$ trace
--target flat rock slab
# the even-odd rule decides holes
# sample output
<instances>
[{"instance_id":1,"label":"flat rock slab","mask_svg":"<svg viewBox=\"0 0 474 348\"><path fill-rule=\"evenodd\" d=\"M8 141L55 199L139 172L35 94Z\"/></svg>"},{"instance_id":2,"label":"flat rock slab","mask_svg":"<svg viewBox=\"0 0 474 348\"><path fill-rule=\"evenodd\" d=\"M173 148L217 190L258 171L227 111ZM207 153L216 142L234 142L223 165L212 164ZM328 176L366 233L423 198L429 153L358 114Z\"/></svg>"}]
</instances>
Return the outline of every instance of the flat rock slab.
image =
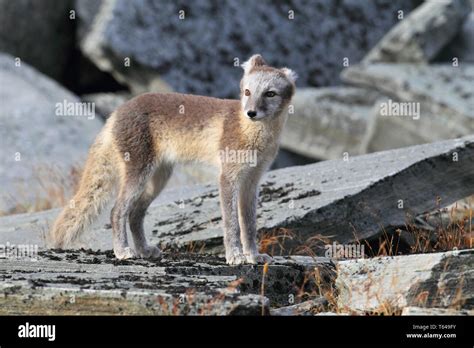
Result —
<instances>
[{"instance_id":1,"label":"flat rock slab","mask_svg":"<svg viewBox=\"0 0 474 348\"><path fill-rule=\"evenodd\" d=\"M390 226L404 226L410 218L452 203L474 193L474 135L464 138L353 157L349 156L347 160L332 160L304 166L287 168L269 172L263 179L259 197L258 222L261 234L272 235L287 231L287 238L279 239L285 249L285 254L292 254L293 249L307 242L309 238L320 235L341 243L348 243L377 235L382 228ZM185 189L181 191L166 191L160 202L151 206L145 219L145 229L152 243L158 243L167 248L191 251L203 251L219 253L223 251L221 220L218 192L216 186L208 185ZM0 243L35 244L44 245L44 237L57 211L4 217L0 219ZM102 224L85 234L84 245L98 249L111 249L111 231L106 215Z\"/></svg>"},{"instance_id":2,"label":"flat rock slab","mask_svg":"<svg viewBox=\"0 0 474 348\"><path fill-rule=\"evenodd\" d=\"M343 157L344 152L350 152L354 155L367 153L367 146L372 134L375 122L375 114L371 111L377 99L381 97L380 93L365 88L347 87L329 87L327 88L308 88L298 89L292 100L293 110L289 117L281 138L281 145L285 148L306 156L318 159L339 159Z\"/></svg>"},{"instance_id":3,"label":"flat rock slab","mask_svg":"<svg viewBox=\"0 0 474 348\"><path fill-rule=\"evenodd\" d=\"M0 314L134 314L145 315L149 314L174 315L181 314L224 315L239 314L256 315L269 312L269 307L288 305L290 297L295 299L299 290L308 285L305 281L305 273L316 268L333 279L335 266L329 259L323 258L297 257L276 258L275 263L270 265L265 276L265 289L262 297L261 288L263 276L263 265L228 266L223 259L214 256L190 254L167 254L159 261L135 260L118 261L111 251L97 252L90 250L64 251L50 251L40 251L35 259L0 259Z\"/></svg>"},{"instance_id":4,"label":"flat rock slab","mask_svg":"<svg viewBox=\"0 0 474 348\"><path fill-rule=\"evenodd\" d=\"M402 308L409 306L447 308L454 310L464 309L469 310L474 309L474 249L440 253L411 255L391 257L380 257L369 259L348 260L339 262L337 268L336 288L338 292L338 307L345 311L375 311L383 307Z\"/></svg>"},{"instance_id":5,"label":"flat rock slab","mask_svg":"<svg viewBox=\"0 0 474 348\"><path fill-rule=\"evenodd\" d=\"M291 254L290 247L300 245L319 233L342 243L370 237L379 232L382 227L405 225L408 213L414 215L436 209L438 196L446 205L474 193L474 136L462 139L417 146L367 155L350 157L346 160L327 161L305 166L282 169L268 173L263 181L260 191L258 214L258 224L261 233L270 234L281 228L287 229L292 236L282 241L288 248L285 253ZM191 248L196 251L203 249L211 251L222 251L222 234L218 190L212 189L205 194L164 205L155 206L151 208L145 224L147 230L152 232L152 241L168 246ZM458 158L458 162L453 162L454 152ZM404 204L400 209L400 199Z\"/></svg>"},{"instance_id":6,"label":"flat rock slab","mask_svg":"<svg viewBox=\"0 0 474 348\"><path fill-rule=\"evenodd\" d=\"M369 145L369 150L374 151L386 149L396 143L396 138L391 141L392 133L394 128L403 129L397 143L404 143L404 139L408 136L417 137L419 142L430 142L443 139L449 139L470 134L474 131L474 64L461 63L457 66L446 64L422 65L418 64L396 64L378 63L380 64L356 65L348 68L341 73L341 78L346 82L362 87L374 89L386 95L395 102L413 102L419 104L420 112L418 116L414 114L402 116L383 116L379 114L383 104L388 101L382 100L374 105L375 109L377 126L374 132L374 138Z\"/></svg>"}]
</instances>

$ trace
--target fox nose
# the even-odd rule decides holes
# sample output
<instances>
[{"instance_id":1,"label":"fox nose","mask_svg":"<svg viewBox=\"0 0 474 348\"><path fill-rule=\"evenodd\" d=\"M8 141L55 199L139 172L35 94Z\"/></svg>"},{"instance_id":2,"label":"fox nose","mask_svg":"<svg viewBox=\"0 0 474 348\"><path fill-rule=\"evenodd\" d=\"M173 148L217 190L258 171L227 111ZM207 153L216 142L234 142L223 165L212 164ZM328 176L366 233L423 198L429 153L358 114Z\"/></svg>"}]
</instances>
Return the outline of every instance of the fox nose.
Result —
<instances>
[{"instance_id":1,"label":"fox nose","mask_svg":"<svg viewBox=\"0 0 474 348\"><path fill-rule=\"evenodd\" d=\"M252 118L256 116L257 114L257 112L255 111L248 111L247 114L250 118Z\"/></svg>"}]
</instances>

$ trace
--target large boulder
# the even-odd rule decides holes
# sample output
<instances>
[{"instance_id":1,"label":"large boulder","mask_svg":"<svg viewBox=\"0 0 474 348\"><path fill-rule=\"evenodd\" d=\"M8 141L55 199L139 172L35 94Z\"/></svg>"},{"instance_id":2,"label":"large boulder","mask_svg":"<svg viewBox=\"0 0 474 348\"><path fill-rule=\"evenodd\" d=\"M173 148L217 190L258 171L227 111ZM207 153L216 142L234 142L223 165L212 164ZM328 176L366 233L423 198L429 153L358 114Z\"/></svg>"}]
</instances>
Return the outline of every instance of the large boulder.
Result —
<instances>
[{"instance_id":1,"label":"large boulder","mask_svg":"<svg viewBox=\"0 0 474 348\"><path fill-rule=\"evenodd\" d=\"M474 63L474 9L464 22L462 27L459 33L454 39L446 48L442 53L442 59L451 61L454 58L458 58L458 59L462 65L463 62Z\"/></svg>"},{"instance_id":2,"label":"large boulder","mask_svg":"<svg viewBox=\"0 0 474 348\"><path fill-rule=\"evenodd\" d=\"M260 2L248 1L240 2L208 0L190 1L138 1L113 0L101 2L100 7L97 1L76 1L76 7L80 17L79 30L82 51L100 68L113 74L117 79L131 87L134 91L153 90L156 82L161 76L175 91L226 97L238 95L238 82L242 73L238 66L253 53L262 53L268 61L277 66L290 66L300 73L299 85L333 85L339 82L338 73L342 68L346 57L350 63L359 61L367 50L373 46L397 21L396 11L410 12L418 1L406 0L394 2L386 0L361 1L347 0L337 3L330 0L317 0L309 6L305 0L294 0L289 3Z\"/></svg>"},{"instance_id":3,"label":"large boulder","mask_svg":"<svg viewBox=\"0 0 474 348\"><path fill-rule=\"evenodd\" d=\"M375 115L372 111L374 104L381 95L368 89L351 87L328 87L326 88L312 88L298 89L292 101L294 112L290 114L281 139L281 145L285 148L306 156L318 159L341 159L345 152L350 152L352 156L367 153L367 147L372 135L375 122Z\"/></svg>"},{"instance_id":4,"label":"large boulder","mask_svg":"<svg viewBox=\"0 0 474 348\"><path fill-rule=\"evenodd\" d=\"M431 65L378 63L369 65L363 64L350 67L344 70L341 74L342 79L347 82L361 87L374 89L388 96L374 104L374 110L376 121L373 136L368 145L368 151L375 151L452 138L470 134L474 131L474 65L465 63L458 66L454 66L450 64L435 64ZM400 110L412 111L406 114L396 113L395 106Z\"/></svg>"},{"instance_id":5,"label":"large boulder","mask_svg":"<svg viewBox=\"0 0 474 348\"><path fill-rule=\"evenodd\" d=\"M473 310L474 306L474 249L441 253L423 254L342 261L338 263L336 285L338 293L338 307L345 311L366 312L387 309L394 311L410 306L459 309Z\"/></svg>"},{"instance_id":6,"label":"large boulder","mask_svg":"<svg viewBox=\"0 0 474 348\"><path fill-rule=\"evenodd\" d=\"M471 9L468 1L464 0L448 0L442 1L432 0L424 3L411 13L397 25L388 32L383 38L366 56L363 61L364 63L375 62L407 62L426 63L433 59L444 46L456 35L464 20L468 15Z\"/></svg>"},{"instance_id":7,"label":"large boulder","mask_svg":"<svg viewBox=\"0 0 474 348\"><path fill-rule=\"evenodd\" d=\"M0 51L8 53L21 59L54 79L61 79L68 66L68 58L74 47L74 19L70 19L70 12L74 0L44 0L40 1L32 0L0 0Z\"/></svg>"},{"instance_id":8,"label":"large boulder","mask_svg":"<svg viewBox=\"0 0 474 348\"><path fill-rule=\"evenodd\" d=\"M12 56L0 54L0 103L0 141L2 150L0 154L0 184L2 188L0 196L0 212L7 213L21 203L26 206L25 210L36 204L38 199L47 198L48 194L68 196L67 188L70 177L75 173L74 167L83 161L89 147L102 125L99 115L92 114L80 115L74 111L70 112L61 106L67 105L78 106L81 100L55 82L24 63L19 66Z\"/></svg>"},{"instance_id":9,"label":"large boulder","mask_svg":"<svg viewBox=\"0 0 474 348\"><path fill-rule=\"evenodd\" d=\"M276 237L287 251L305 244L315 235L342 243L350 243L378 236L383 228L403 226L414 216L437 209L440 203L447 205L474 193L474 136L461 139L416 146L359 156L349 156L345 159L326 161L299 167L292 167L269 172L264 178L260 191L258 214L258 224L262 239ZM210 186L205 194L176 195L173 203L151 207L149 219L144 224L151 233L151 240L169 247L201 249L216 252L222 252L222 230L218 191ZM315 245L314 252L324 253L320 245Z\"/></svg>"}]
</instances>

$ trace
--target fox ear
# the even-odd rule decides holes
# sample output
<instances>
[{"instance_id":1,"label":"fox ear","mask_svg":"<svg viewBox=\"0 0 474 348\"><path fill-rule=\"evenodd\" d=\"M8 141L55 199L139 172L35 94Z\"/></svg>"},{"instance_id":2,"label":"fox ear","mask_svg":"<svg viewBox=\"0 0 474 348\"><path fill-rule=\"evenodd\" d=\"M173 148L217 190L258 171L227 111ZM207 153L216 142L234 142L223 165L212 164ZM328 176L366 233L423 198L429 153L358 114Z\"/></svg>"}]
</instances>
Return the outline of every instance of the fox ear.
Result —
<instances>
[{"instance_id":1,"label":"fox ear","mask_svg":"<svg viewBox=\"0 0 474 348\"><path fill-rule=\"evenodd\" d=\"M295 83L295 82L298 77L298 75L292 70L288 68L282 68L281 70L289 80L293 83Z\"/></svg>"},{"instance_id":2,"label":"fox ear","mask_svg":"<svg viewBox=\"0 0 474 348\"><path fill-rule=\"evenodd\" d=\"M243 71L247 74L254 68L258 66L262 66L267 65L267 64L263 58L260 54L256 54L252 56L247 61L241 64L241 67L245 70Z\"/></svg>"}]
</instances>

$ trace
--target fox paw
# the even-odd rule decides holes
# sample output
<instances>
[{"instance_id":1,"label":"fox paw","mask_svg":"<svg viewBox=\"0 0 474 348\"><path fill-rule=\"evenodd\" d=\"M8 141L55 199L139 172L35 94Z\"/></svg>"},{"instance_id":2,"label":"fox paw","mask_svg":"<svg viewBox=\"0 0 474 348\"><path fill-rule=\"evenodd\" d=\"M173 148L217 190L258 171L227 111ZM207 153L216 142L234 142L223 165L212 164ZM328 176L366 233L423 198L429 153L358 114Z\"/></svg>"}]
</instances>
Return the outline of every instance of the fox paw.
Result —
<instances>
[{"instance_id":1,"label":"fox paw","mask_svg":"<svg viewBox=\"0 0 474 348\"><path fill-rule=\"evenodd\" d=\"M138 256L137 255L134 250L130 247L126 247L124 248L118 249L114 249L114 253L117 258L121 260L134 258Z\"/></svg>"},{"instance_id":2,"label":"fox paw","mask_svg":"<svg viewBox=\"0 0 474 348\"><path fill-rule=\"evenodd\" d=\"M145 248L139 251L138 252L138 256L143 258L152 259L160 259L162 254L160 249L156 246L146 246Z\"/></svg>"},{"instance_id":3,"label":"fox paw","mask_svg":"<svg viewBox=\"0 0 474 348\"><path fill-rule=\"evenodd\" d=\"M247 259L245 255L242 253L236 253L234 254L228 255L226 256L226 260L227 264L232 265L238 265L246 263Z\"/></svg>"},{"instance_id":4,"label":"fox paw","mask_svg":"<svg viewBox=\"0 0 474 348\"><path fill-rule=\"evenodd\" d=\"M253 264L258 264L271 263L273 259L272 258L272 257L267 254L262 254L256 253L258 254L250 254L246 255L246 259L248 263Z\"/></svg>"}]
</instances>

